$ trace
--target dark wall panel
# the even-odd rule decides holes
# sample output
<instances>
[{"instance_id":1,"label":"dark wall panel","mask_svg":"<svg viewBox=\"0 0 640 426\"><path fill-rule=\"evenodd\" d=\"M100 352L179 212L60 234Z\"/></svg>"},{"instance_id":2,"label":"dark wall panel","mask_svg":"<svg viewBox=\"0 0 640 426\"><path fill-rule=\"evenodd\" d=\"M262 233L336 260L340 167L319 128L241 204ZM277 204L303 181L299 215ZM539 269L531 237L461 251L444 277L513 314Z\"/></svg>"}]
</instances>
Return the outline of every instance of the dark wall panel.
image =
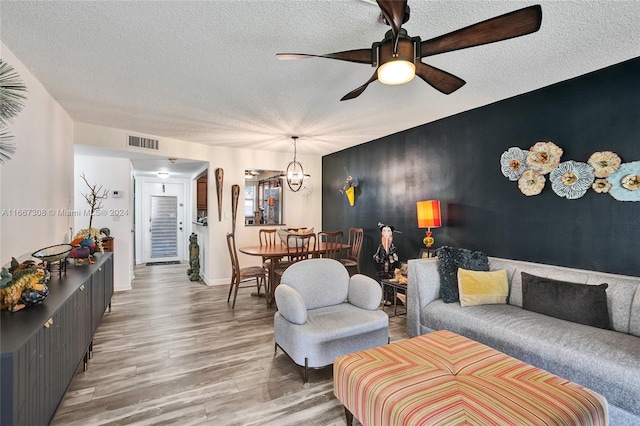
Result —
<instances>
[{"instance_id":1,"label":"dark wall panel","mask_svg":"<svg viewBox=\"0 0 640 426\"><path fill-rule=\"evenodd\" d=\"M323 157L323 230L347 229L351 226L363 227L366 233L362 261L366 273L373 275L376 267L371 258L380 240L377 222L392 224L399 232L393 236L401 259L416 258L422 246L424 231L417 228L416 201L438 198L442 203L443 227L433 230L436 246L446 245L483 251L494 256L640 276L640 202L621 202L606 194L598 194L590 189L581 199L569 200L556 196L548 180L540 196L527 197L520 192L516 184L502 175L499 162L501 153L513 146L527 149L538 141L552 141L565 150L561 161L573 160L585 162L594 151L609 150L617 152L625 163L640 160L640 57L620 64L526 94L414 128ZM340 191L347 171L360 179L360 195L352 208Z\"/></svg>"}]
</instances>

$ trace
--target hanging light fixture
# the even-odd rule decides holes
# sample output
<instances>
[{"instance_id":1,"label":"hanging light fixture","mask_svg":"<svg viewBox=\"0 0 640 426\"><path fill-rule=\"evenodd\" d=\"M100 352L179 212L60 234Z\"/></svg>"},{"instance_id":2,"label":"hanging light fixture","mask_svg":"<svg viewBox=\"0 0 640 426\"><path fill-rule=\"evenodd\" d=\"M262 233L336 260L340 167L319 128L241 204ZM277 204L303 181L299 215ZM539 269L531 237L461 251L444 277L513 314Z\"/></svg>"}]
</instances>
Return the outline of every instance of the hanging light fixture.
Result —
<instances>
[{"instance_id":1,"label":"hanging light fixture","mask_svg":"<svg viewBox=\"0 0 640 426\"><path fill-rule=\"evenodd\" d=\"M290 136L293 140L294 144L294 154L293 161L288 164L285 172L280 174L280 178L284 179L286 181L287 185L292 192L297 192L303 187L304 179L310 177L310 175L304 172L302 164L298 162L296 157L297 153L297 149L296 145L298 136Z\"/></svg>"}]
</instances>

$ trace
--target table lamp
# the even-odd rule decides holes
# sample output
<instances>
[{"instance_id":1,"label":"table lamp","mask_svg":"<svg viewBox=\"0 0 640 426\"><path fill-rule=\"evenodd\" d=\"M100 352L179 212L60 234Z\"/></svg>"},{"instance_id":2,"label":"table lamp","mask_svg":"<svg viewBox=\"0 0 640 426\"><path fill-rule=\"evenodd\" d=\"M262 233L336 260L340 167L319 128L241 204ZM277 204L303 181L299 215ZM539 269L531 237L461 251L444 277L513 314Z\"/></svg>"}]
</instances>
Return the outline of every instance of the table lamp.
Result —
<instances>
[{"instance_id":1,"label":"table lamp","mask_svg":"<svg viewBox=\"0 0 640 426\"><path fill-rule=\"evenodd\" d=\"M439 200L429 200L425 201L421 201L417 202L417 212L418 228L427 228L426 235L423 241L428 250L434 243L434 238L432 237L431 228L440 227L441 225L441 221L440 204Z\"/></svg>"}]
</instances>

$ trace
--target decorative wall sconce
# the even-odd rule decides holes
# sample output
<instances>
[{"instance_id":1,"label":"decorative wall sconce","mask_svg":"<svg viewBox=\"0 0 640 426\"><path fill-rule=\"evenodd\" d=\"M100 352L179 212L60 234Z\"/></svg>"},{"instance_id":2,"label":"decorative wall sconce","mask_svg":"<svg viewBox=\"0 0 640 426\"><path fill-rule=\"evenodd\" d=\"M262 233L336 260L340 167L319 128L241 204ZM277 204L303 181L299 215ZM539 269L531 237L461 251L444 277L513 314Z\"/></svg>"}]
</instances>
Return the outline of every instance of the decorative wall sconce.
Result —
<instances>
[{"instance_id":1,"label":"decorative wall sconce","mask_svg":"<svg viewBox=\"0 0 640 426\"><path fill-rule=\"evenodd\" d=\"M349 201L350 206L354 207L357 196L359 192L359 180L356 178L354 178L350 175L348 175L344 184L340 192L344 193Z\"/></svg>"},{"instance_id":2,"label":"decorative wall sconce","mask_svg":"<svg viewBox=\"0 0 640 426\"><path fill-rule=\"evenodd\" d=\"M439 200L429 200L425 201L421 201L417 202L417 212L418 228L427 228L426 235L423 242L428 250L434 243L434 238L432 237L431 228L441 227L441 217L440 204Z\"/></svg>"}]
</instances>

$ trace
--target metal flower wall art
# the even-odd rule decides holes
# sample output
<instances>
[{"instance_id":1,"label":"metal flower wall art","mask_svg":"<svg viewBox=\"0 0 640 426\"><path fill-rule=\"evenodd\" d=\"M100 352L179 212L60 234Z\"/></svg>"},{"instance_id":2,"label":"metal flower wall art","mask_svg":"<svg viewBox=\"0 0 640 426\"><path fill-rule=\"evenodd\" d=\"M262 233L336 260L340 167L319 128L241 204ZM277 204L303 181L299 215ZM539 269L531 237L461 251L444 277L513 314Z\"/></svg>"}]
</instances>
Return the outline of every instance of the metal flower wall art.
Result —
<instances>
[{"instance_id":1,"label":"metal flower wall art","mask_svg":"<svg viewBox=\"0 0 640 426\"><path fill-rule=\"evenodd\" d=\"M588 164L570 160L560 164L549 173L553 191L559 196L569 199L576 199L582 197L591 186L594 181L594 169Z\"/></svg>"},{"instance_id":2,"label":"metal flower wall art","mask_svg":"<svg viewBox=\"0 0 640 426\"><path fill-rule=\"evenodd\" d=\"M621 164L618 170L609 175L607 179L611 185L609 192L616 200L623 201L640 201L640 161L635 161L629 163Z\"/></svg>"},{"instance_id":3,"label":"metal flower wall art","mask_svg":"<svg viewBox=\"0 0 640 426\"><path fill-rule=\"evenodd\" d=\"M624 201L640 201L640 161L624 163L616 153L609 151L594 152L585 163L572 160L561 162L563 150L552 142L536 142L528 151L514 146L501 154L500 163L502 174L510 180L518 182L518 187L525 196L532 196L540 194L544 188L548 176L552 189L558 196L572 200L580 198L591 188L594 192L603 194L608 193L617 200Z\"/></svg>"}]
</instances>

